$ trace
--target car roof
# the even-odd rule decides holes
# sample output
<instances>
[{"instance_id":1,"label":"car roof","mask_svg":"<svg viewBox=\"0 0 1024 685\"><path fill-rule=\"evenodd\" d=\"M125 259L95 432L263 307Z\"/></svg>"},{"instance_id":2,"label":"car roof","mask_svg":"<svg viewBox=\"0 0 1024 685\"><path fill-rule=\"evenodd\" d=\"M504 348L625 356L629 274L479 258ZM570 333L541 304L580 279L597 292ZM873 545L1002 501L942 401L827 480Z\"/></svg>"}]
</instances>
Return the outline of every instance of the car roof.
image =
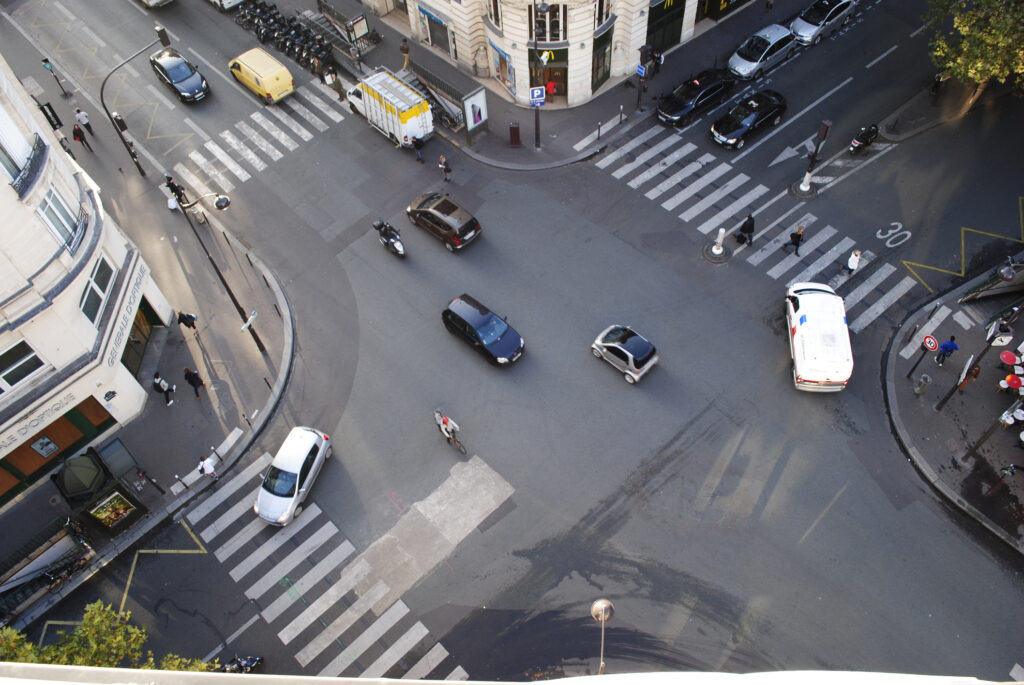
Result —
<instances>
[{"instance_id":1,"label":"car roof","mask_svg":"<svg viewBox=\"0 0 1024 685\"><path fill-rule=\"evenodd\" d=\"M279 449L273 460L273 466L285 471L298 472L305 458L321 436L319 432L310 427L293 427Z\"/></svg>"},{"instance_id":2,"label":"car roof","mask_svg":"<svg viewBox=\"0 0 1024 685\"><path fill-rule=\"evenodd\" d=\"M776 91L769 89L765 89L755 93L749 98L748 103L752 109L759 109L760 103L771 104L781 104L785 102L784 97Z\"/></svg>"},{"instance_id":3,"label":"car roof","mask_svg":"<svg viewBox=\"0 0 1024 685\"><path fill-rule=\"evenodd\" d=\"M464 293L450 302L448 308L468 323L475 328L485 322L493 312L470 295Z\"/></svg>"},{"instance_id":4,"label":"car roof","mask_svg":"<svg viewBox=\"0 0 1024 685\"><path fill-rule=\"evenodd\" d=\"M761 29L754 34L754 36L761 36L773 44L785 36L790 34L790 30L782 25L776 24L771 24Z\"/></svg>"},{"instance_id":5,"label":"car roof","mask_svg":"<svg viewBox=\"0 0 1024 685\"><path fill-rule=\"evenodd\" d=\"M182 60L186 59L176 50L168 47L161 50L151 55L151 59L161 62L173 59L176 60Z\"/></svg>"}]
</instances>

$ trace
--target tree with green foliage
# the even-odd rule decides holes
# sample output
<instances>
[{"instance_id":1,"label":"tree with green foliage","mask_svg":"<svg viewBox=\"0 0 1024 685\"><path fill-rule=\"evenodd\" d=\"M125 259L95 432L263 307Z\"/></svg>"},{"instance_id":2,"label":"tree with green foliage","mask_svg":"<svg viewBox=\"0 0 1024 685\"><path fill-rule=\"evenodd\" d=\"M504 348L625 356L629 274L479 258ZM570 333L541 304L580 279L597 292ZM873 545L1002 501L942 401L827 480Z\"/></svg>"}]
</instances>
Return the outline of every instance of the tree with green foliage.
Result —
<instances>
[{"instance_id":1,"label":"tree with green foliage","mask_svg":"<svg viewBox=\"0 0 1024 685\"><path fill-rule=\"evenodd\" d=\"M40 648L28 641L24 634L9 627L0 629L0 661L74 665L96 667L117 667L188 671L206 671L215 668L216 664L169 654L156 663L152 652L143 653L143 648L148 637L145 628L130 624L130 612L119 612L99 600L86 607L82 620L71 632L60 631L58 642Z\"/></svg>"},{"instance_id":2,"label":"tree with green foliage","mask_svg":"<svg viewBox=\"0 0 1024 685\"><path fill-rule=\"evenodd\" d=\"M1024 3L1017 0L930 0L929 23L935 30L930 49L932 59L941 72L962 82L975 84L975 99L987 84L994 81L1000 83L1015 82L1019 89L1024 71Z\"/></svg>"}]
</instances>

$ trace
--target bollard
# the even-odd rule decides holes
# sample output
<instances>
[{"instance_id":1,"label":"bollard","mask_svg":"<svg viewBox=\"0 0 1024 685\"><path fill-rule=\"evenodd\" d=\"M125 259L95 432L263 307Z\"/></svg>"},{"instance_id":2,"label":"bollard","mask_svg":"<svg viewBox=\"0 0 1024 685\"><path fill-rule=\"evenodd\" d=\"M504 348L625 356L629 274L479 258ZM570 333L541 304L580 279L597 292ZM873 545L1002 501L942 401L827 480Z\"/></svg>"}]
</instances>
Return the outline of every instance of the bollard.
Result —
<instances>
[{"instance_id":1,"label":"bollard","mask_svg":"<svg viewBox=\"0 0 1024 685\"><path fill-rule=\"evenodd\" d=\"M726 228L720 228L718 232L717 238L712 248L712 253L716 255L722 254L723 250L723 244L726 232Z\"/></svg>"},{"instance_id":2,"label":"bollard","mask_svg":"<svg viewBox=\"0 0 1024 685\"><path fill-rule=\"evenodd\" d=\"M521 146L519 123L517 122L510 122L509 126L510 146L517 148Z\"/></svg>"},{"instance_id":3,"label":"bollard","mask_svg":"<svg viewBox=\"0 0 1024 685\"><path fill-rule=\"evenodd\" d=\"M931 382L931 378L927 373L921 375L919 379L915 382L914 386L913 391L916 396L920 396Z\"/></svg>"}]
</instances>

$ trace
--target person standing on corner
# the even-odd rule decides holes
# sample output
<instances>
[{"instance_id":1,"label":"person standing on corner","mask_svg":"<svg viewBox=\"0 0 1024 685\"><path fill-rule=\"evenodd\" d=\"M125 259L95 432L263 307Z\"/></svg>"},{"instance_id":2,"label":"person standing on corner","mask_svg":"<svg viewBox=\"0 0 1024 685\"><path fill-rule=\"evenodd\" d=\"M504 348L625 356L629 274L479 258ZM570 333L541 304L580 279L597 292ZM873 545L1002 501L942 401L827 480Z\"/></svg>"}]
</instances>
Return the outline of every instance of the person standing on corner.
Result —
<instances>
[{"instance_id":1,"label":"person standing on corner","mask_svg":"<svg viewBox=\"0 0 1024 685\"><path fill-rule=\"evenodd\" d=\"M746 218L740 227L739 234L745 238L739 242L746 242L747 245L752 247L752 243L754 235L755 222L752 216L752 214L748 213Z\"/></svg>"},{"instance_id":2,"label":"person standing on corner","mask_svg":"<svg viewBox=\"0 0 1024 685\"><path fill-rule=\"evenodd\" d=\"M790 240L782 245L783 250L789 246L793 246L795 250L795 255L799 257L799 247L803 240L805 227L803 226L798 226L797 230L790 234Z\"/></svg>"},{"instance_id":3,"label":"person standing on corner","mask_svg":"<svg viewBox=\"0 0 1024 685\"><path fill-rule=\"evenodd\" d=\"M955 336L951 335L948 341L943 342L939 348L939 354L934 358L937 365L941 367L945 359L959 349L959 348L955 341Z\"/></svg>"},{"instance_id":4,"label":"person standing on corner","mask_svg":"<svg viewBox=\"0 0 1024 685\"><path fill-rule=\"evenodd\" d=\"M399 46L400 53L402 54L404 60L402 70L408 69L410 61L410 47L406 38L403 38Z\"/></svg>"}]
</instances>

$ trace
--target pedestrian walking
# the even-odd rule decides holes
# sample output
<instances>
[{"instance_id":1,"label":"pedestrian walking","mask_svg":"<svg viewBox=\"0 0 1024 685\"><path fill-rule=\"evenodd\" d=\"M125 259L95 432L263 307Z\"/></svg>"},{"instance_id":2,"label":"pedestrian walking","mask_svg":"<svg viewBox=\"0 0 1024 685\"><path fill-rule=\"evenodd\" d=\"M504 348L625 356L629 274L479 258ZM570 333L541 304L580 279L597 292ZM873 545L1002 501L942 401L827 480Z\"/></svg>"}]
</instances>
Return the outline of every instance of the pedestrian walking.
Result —
<instances>
[{"instance_id":1,"label":"pedestrian walking","mask_svg":"<svg viewBox=\"0 0 1024 685\"><path fill-rule=\"evenodd\" d=\"M325 71L324 77L324 81L326 85L334 90L339 95L339 101L344 101L345 99L344 85L343 84L338 76L336 68L334 65L329 65Z\"/></svg>"},{"instance_id":2,"label":"pedestrian walking","mask_svg":"<svg viewBox=\"0 0 1024 685\"><path fill-rule=\"evenodd\" d=\"M959 349L959 348L955 341L955 336L951 335L948 341L943 342L939 348L939 354L934 358L937 365L941 367L945 359Z\"/></svg>"},{"instance_id":3,"label":"pedestrian walking","mask_svg":"<svg viewBox=\"0 0 1024 685\"><path fill-rule=\"evenodd\" d=\"M404 60L402 70L407 69L409 65L410 61L410 47L406 38L403 38L400 43L399 48Z\"/></svg>"},{"instance_id":4,"label":"pedestrian walking","mask_svg":"<svg viewBox=\"0 0 1024 685\"><path fill-rule=\"evenodd\" d=\"M75 113L75 118L78 123L88 131L90 135L95 135L90 123L88 114L77 107Z\"/></svg>"},{"instance_id":5,"label":"pedestrian walking","mask_svg":"<svg viewBox=\"0 0 1024 685\"><path fill-rule=\"evenodd\" d=\"M971 381L976 381L980 373L980 366L974 364L971 369L966 373L964 378L958 386L958 393L962 394L967 383Z\"/></svg>"},{"instance_id":6,"label":"pedestrian walking","mask_svg":"<svg viewBox=\"0 0 1024 685\"><path fill-rule=\"evenodd\" d=\"M862 253L862 250L854 250L849 257L847 263L841 267L840 274L847 272L852 276L853 272L858 268Z\"/></svg>"},{"instance_id":7,"label":"pedestrian walking","mask_svg":"<svg viewBox=\"0 0 1024 685\"><path fill-rule=\"evenodd\" d=\"M803 240L805 227L803 226L798 226L797 230L789 235L790 240L782 245L782 250L789 246L793 246L795 250L795 255L799 257L799 247Z\"/></svg>"},{"instance_id":8,"label":"pedestrian walking","mask_svg":"<svg viewBox=\"0 0 1024 685\"><path fill-rule=\"evenodd\" d=\"M91 152L93 152L91 146L88 142L84 131L77 123L73 127L73 137L76 141L80 142Z\"/></svg>"},{"instance_id":9,"label":"pedestrian walking","mask_svg":"<svg viewBox=\"0 0 1024 685\"><path fill-rule=\"evenodd\" d=\"M188 367L184 367L184 377L187 383L193 388L197 401L202 400L198 389L201 387L205 387L205 383L197 372Z\"/></svg>"},{"instance_id":10,"label":"pedestrian walking","mask_svg":"<svg viewBox=\"0 0 1024 685\"><path fill-rule=\"evenodd\" d=\"M773 8L773 0L766 0L765 8L765 12L770 12Z\"/></svg>"},{"instance_id":11,"label":"pedestrian walking","mask_svg":"<svg viewBox=\"0 0 1024 685\"><path fill-rule=\"evenodd\" d=\"M169 385L166 380L162 378L159 372L154 373L153 387L156 392L163 393L167 406L173 405L174 401L171 396L176 389L176 385Z\"/></svg>"},{"instance_id":12,"label":"pedestrian walking","mask_svg":"<svg viewBox=\"0 0 1024 685\"><path fill-rule=\"evenodd\" d=\"M219 480L219 475L216 473L215 468L216 463L213 456L205 457L200 456L198 471L201 475L205 475L210 477L215 481Z\"/></svg>"},{"instance_id":13,"label":"pedestrian walking","mask_svg":"<svg viewBox=\"0 0 1024 685\"><path fill-rule=\"evenodd\" d=\"M449 174L451 173L451 169L444 155L440 155L438 167L441 171L443 180L446 182L450 181Z\"/></svg>"},{"instance_id":14,"label":"pedestrian walking","mask_svg":"<svg viewBox=\"0 0 1024 685\"><path fill-rule=\"evenodd\" d=\"M196 315L178 311L177 322L181 325L187 328L191 328L196 336L198 333L196 324L198 319Z\"/></svg>"},{"instance_id":15,"label":"pedestrian walking","mask_svg":"<svg viewBox=\"0 0 1024 685\"><path fill-rule=\"evenodd\" d=\"M740 227L736 237L737 241L741 244L747 243L746 244L752 247L752 243L754 235L755 222L751 214L749 212Z\"/></svg>"},{"instance_id":16,"label":"pedestrian walking","mask_svg":"<svg viewBox=\"0 0 1024 685\"><path fill-rule=\"evenodd\" d=\"M180 185L176 183L171 175L165 173L165 178L166 180L165 185L175 198L180 205L183 205L187 203L187 199L184 188Z\"/></svg>"},{"instance_id":17,"label":"pedestrian walking","mask_svg":"<svg viewBox=\"0 0 1024 685\"><path fill-rule=\"evenodd\" d=\"M414 149L417 159L420 164L425 163L425 160L423 156L422 149L424 146L423 140L418 137L414 136L412 139L412 145Z\"/></svg>"},{"instance_id":18,"label":"pedestrian walking","mask_svg":"<svg viewBox=\"0 0 1024 685\"><path fill-rule=\"evenodd\" d=\"M1017 468L1021 468L1016 465L1011 463L1007 466L1000 469L1001 475L1006 476L1012 477L1014 475Z\"/></svg>"}]
</instances>

